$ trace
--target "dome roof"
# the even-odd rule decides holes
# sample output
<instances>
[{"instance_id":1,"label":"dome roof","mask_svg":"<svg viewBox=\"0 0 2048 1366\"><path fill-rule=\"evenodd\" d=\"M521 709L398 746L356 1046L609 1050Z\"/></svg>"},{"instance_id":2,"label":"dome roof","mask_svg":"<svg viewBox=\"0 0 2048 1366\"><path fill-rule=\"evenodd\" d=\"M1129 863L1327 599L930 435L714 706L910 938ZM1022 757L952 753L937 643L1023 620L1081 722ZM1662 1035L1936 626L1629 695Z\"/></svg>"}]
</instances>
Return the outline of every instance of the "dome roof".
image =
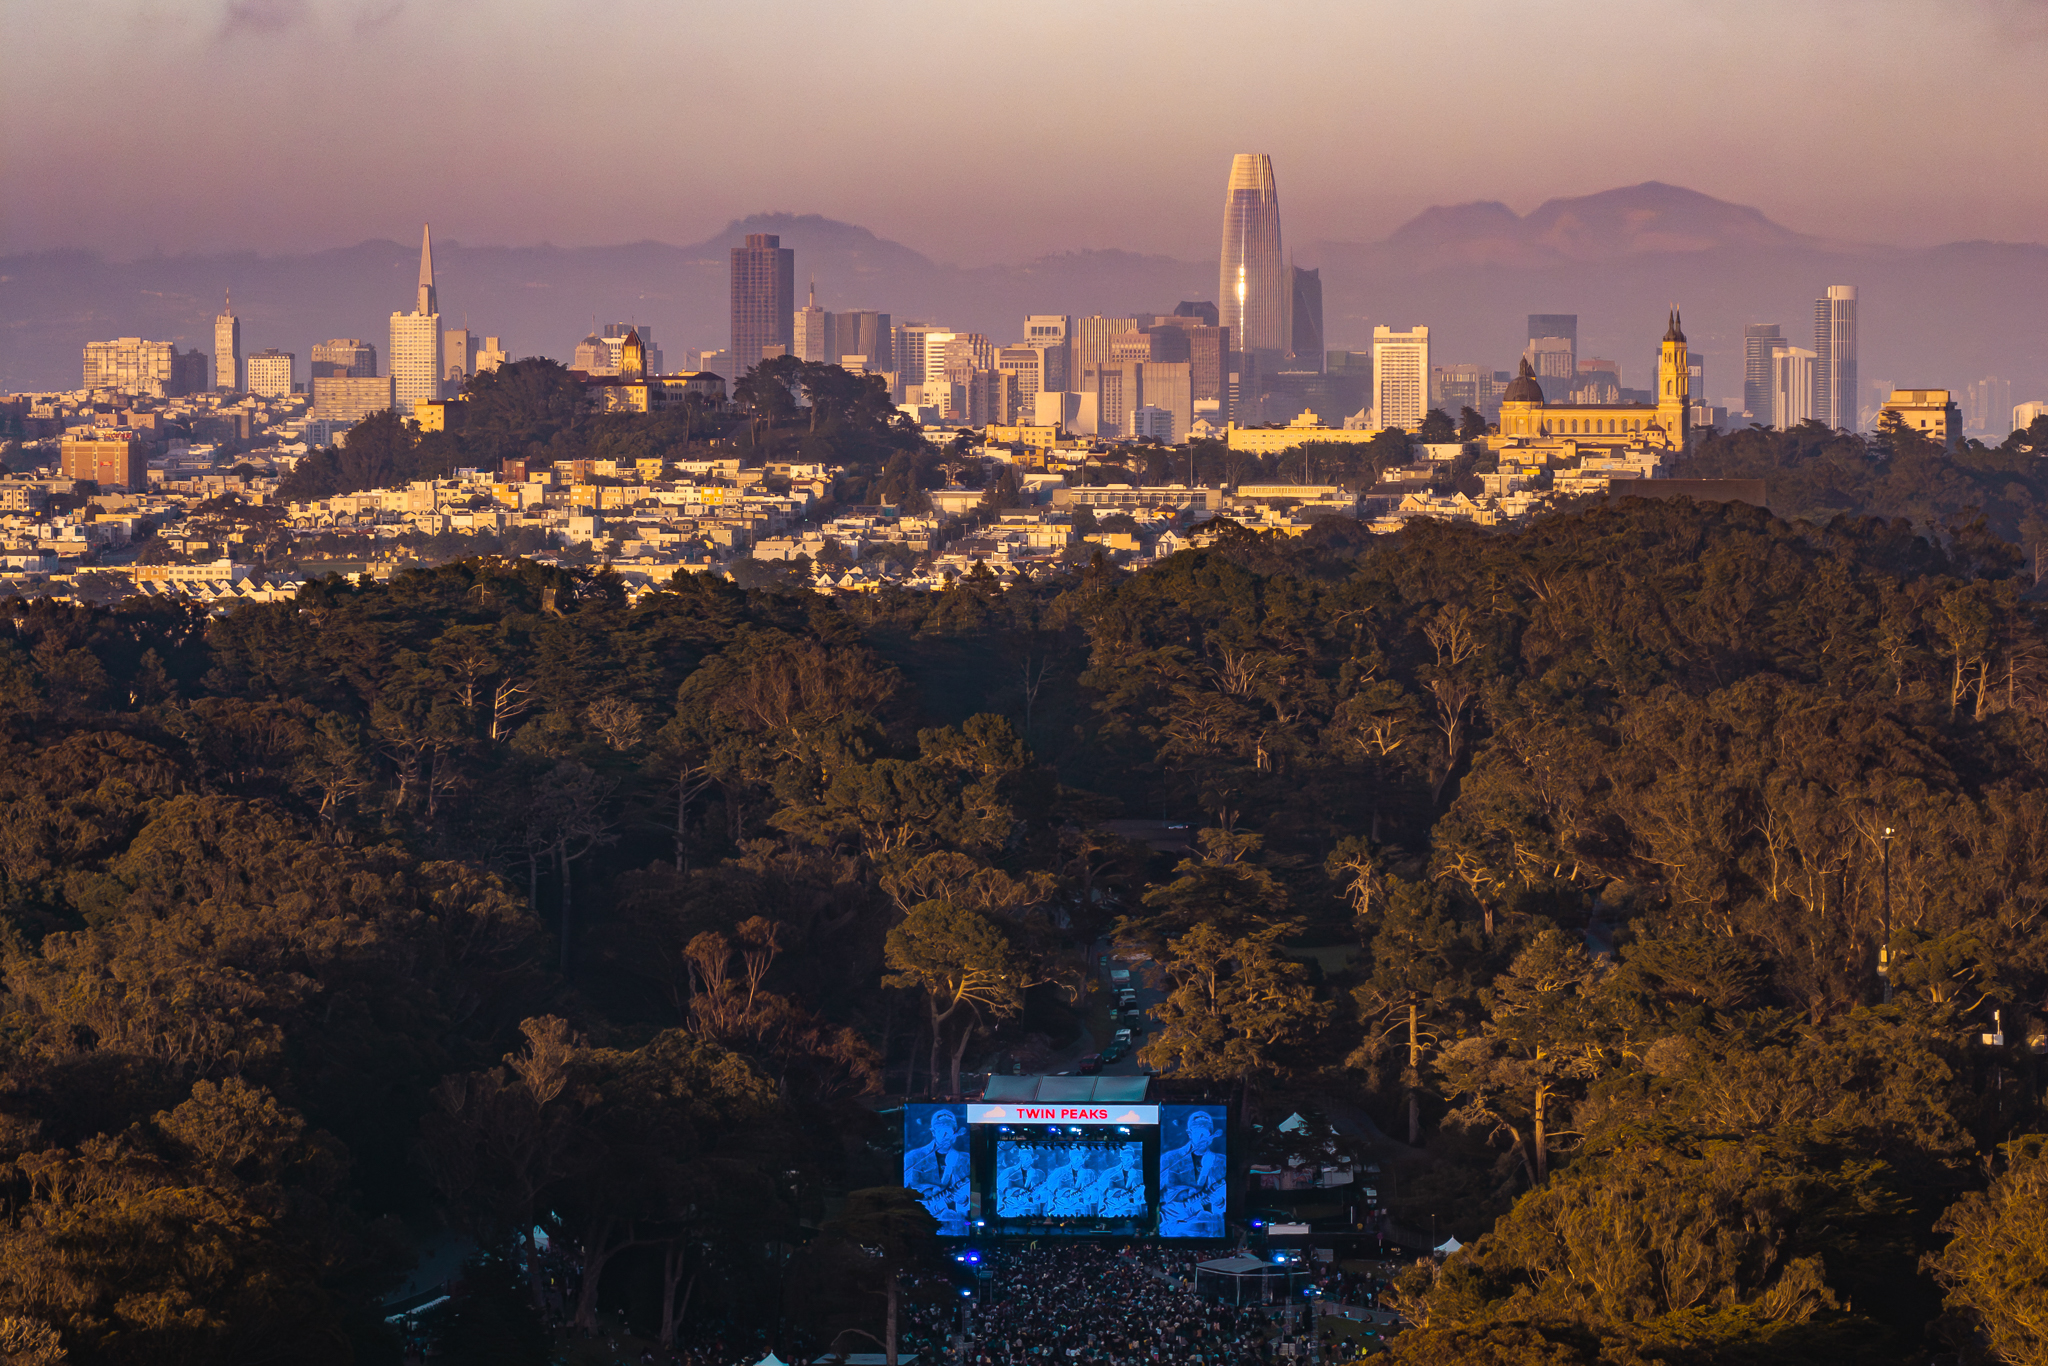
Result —
<instances>
[{"instance_id":1,"label":"dome roof","mask_svg":"<svg viewBox=\"0 0 2048 1366\"><path fill-rule=\"evenodd\" d=\"M1519 374L1509 384L1502 397L1503 403L1525 403L1544 404L1545 397L1528 360L1525 356L1520 363Z\"/></svg>"}]
</instances>

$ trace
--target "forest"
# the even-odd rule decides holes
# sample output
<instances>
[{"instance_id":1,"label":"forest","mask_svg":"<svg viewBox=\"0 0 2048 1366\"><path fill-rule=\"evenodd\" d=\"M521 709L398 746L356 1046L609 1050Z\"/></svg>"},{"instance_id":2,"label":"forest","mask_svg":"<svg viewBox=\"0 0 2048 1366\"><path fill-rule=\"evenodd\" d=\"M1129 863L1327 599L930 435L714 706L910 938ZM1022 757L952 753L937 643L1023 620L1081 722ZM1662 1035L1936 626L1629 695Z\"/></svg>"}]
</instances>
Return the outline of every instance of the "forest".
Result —
<instances>
[{"instance_id":1,"label":"forest","mask_svg":"<svg viewBox=\"0 0 2048 1366\"><path fill-rule=\"evenodd\" d=\"M831 597L686 573L634 603L608 571L483 556L206 616L167 602L0 605L0 979L0 1345L36 1362L396 1361L380 1307L450 1237L482 1255L445 1320L450 1360L547 1360L534 1312L539 1234L585 1266L576 1320L617 1308L668 1341L715 1314L812 1348L877 1315L861 1250L891 1238L889 1096L958 1093L998 1060L1031 1063L1077 1035L1099 946L1153 954L1170 993L1143 1056L1170 1079L1232 1094L1248 1127L1308 1108L1355 1111L1414 1154L1393 1197L1396 1221L1457 1233L1468 1251L1403 1281L1399 1361L1632 1363L2039 1360L2048 1322L2048 1158L2039 1095L2048 1038L2048 635L2021 535L2020 494L1986 509L1967 453L1920 516L1834 512L1825 489L1898 477L1901 453L1826 447L1794 463L1769 433L1702 444L1718 473L1776 459L1808 490L1799 521L1747 507L1621 500L1499 534L1420 521L1386 538L1332 522L1293 542L1234 529L1139 574L1091 563L1006 585L977 572L939 593ZM877 478L925 476L878 419L863 419ZM1186 849L1130 838L1130 822L1185 829Z\"/></svg>"}]
</instances>

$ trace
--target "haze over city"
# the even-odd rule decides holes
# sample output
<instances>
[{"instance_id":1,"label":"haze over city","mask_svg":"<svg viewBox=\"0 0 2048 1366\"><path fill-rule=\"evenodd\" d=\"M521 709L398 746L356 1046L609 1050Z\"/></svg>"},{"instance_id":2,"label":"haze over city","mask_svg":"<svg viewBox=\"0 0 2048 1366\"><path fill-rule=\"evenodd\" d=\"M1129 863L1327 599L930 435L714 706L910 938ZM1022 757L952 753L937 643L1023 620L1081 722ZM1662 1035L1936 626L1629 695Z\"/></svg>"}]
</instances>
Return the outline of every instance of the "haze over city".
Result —
<instances>
[{"instance_id":1,"label":"haze over city","mask_svg":"<svg viewBox=\"0 0 2048 1366\"><path fill-rule=\"evenodd\" d=\"M1525 213L1543 200L1657 179L1758 208L1789 228L1820 237L1919 246L1964 239L2043 240L2048 181L2034 172L2048 104L2038 73L2048 49L2048 11L2033 0L1747 2L1299 3L1247 17L1225 3L1099 5L1066 0L1026 7L909 3L736 5L368 0L87 0L12 7L7 28L15 67L0 93L0 138L11 191L0 209L0 253L70 247L124 258L156 252L301 252L390 237L423 218L471 245L690 243L749 213L786 209L858 223L942 261L971 266L1084 247L1204 255L1217 155L1257 146L1281 165L1293 241L1372 241L1430 205L1498 199Z\"/></svg>"}]
</instances>

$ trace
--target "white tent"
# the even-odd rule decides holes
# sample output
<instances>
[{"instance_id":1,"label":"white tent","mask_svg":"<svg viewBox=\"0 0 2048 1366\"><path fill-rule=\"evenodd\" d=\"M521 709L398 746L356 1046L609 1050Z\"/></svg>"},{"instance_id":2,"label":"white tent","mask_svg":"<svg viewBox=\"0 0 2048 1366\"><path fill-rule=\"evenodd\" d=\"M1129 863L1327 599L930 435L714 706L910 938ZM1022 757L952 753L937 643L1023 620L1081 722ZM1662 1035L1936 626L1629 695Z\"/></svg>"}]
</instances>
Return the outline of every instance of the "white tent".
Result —
<instances>
[{"instance_id":1,"label":"white tent","mask_svg":"<svg viewBox=\"0 0 2048 1366\"><path fill-rule=\"evenodd\" d=\"M1459 1251L1463 1245L1453 1236L1434 1249L1438 1253L1450 1254Z\"/></svg>"},{"instance_id":2,"label":"white tent","mask_svg":"<svg viewBox=\"0 0 2048 1366\"><path fill-rule=\"evenodd\" d=\"M771 1351L758 1362L755 1366L787 1366Z\"/></svg>"}]
</instances>

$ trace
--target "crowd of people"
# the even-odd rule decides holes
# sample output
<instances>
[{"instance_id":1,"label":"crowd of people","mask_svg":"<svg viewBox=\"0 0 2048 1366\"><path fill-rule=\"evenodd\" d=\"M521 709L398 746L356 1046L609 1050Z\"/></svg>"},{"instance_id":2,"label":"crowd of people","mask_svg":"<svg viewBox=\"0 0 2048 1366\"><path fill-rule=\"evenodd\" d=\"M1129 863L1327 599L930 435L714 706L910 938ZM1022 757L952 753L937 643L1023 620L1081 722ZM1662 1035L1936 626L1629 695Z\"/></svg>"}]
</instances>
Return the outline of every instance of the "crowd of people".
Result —
<instances>
[{"instance_id":1,"label":"crowd of people","mask_svg":"<svg viewBox=\"0 0 2048 1366\"><path fill-rule=\"evenodd\" d=\"M1281 1354L1291 1328L1276 1309L1231 1307L1198 1297L1193 1290L1195 1255L1077 1243L1049 1249L990 1252L979 1311L963 1316L971 1325L964 1356L970 1366L1233 1366L1237 1363L1264 1363Z\"/></svg>"}]
</instances>

